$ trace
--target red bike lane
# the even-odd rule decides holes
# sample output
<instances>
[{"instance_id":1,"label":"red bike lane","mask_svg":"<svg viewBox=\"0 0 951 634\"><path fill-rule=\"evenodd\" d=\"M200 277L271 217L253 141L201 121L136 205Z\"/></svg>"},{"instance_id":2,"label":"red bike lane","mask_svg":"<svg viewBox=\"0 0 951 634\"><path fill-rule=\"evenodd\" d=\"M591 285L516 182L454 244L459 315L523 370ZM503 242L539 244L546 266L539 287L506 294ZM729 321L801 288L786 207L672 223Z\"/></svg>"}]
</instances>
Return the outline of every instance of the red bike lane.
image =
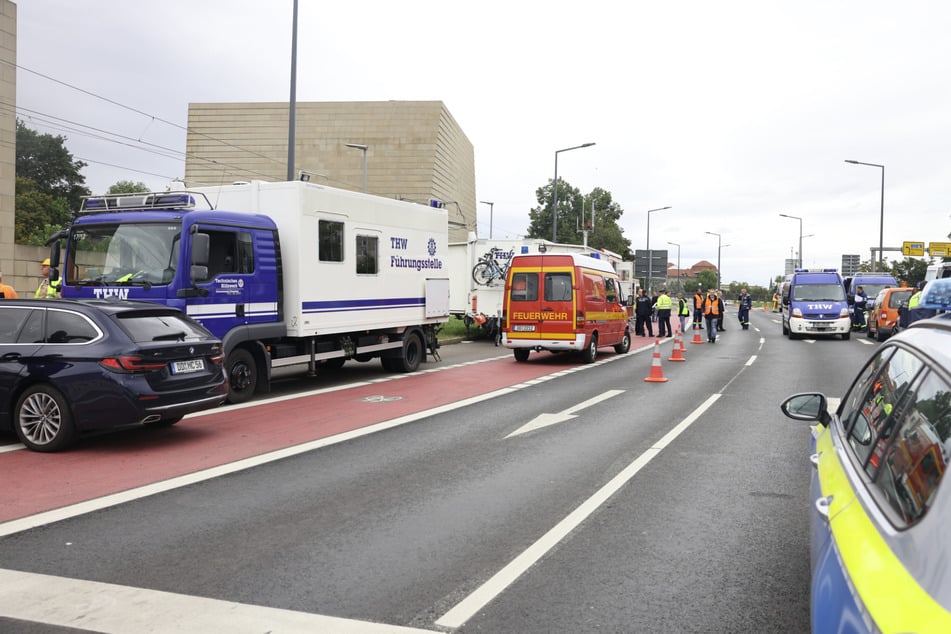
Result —
<instances>
[{"instance_id":1,"label":"red bike lane","mask_svg":"<svg viewBox=\"0 0 951 634\"><path fill-rule=\"evenodd\" d=\"M578 360L569 355L537 358L537 362L515 363L511 357L461 365L418 374L398 375L391 380L334 389L322 393L268 400L241 407L226 407L204 415L188 417L171 429L141 427L85 438L74 448L64 453L45 454L22 450L0 454L0 470L4 475L4 485L0 491L0 523L63 507L332 436L479 396L577 366Z\"/></svg>"}]
</instances>

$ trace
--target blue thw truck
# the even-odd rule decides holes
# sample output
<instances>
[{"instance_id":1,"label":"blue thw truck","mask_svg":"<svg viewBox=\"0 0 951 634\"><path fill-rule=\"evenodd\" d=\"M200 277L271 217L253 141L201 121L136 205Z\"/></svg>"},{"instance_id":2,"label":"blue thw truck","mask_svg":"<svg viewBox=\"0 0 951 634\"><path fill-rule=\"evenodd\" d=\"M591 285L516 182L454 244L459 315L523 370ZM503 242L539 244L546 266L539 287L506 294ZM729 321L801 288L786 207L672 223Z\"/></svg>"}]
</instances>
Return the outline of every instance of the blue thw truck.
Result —
<instances>
[{"instance_id":1,"label":"blue thw truck","mask_svg":"<svg viewBox=\"0 0 951 634\"><path fill-rule=\"evenodd\" d=\"M347 360L368 361L378 357L386 371L413 372L429 352L438 360L436 332L449 318L448 219L444 209L301 182L251 182L172 192L88 197L52 248L50 256L65 298L116 298L158 302L184 311L224 341L231 402L247 401L256 391L268 391L272 377L338 368Z\"/></svg>"}]
</instances>

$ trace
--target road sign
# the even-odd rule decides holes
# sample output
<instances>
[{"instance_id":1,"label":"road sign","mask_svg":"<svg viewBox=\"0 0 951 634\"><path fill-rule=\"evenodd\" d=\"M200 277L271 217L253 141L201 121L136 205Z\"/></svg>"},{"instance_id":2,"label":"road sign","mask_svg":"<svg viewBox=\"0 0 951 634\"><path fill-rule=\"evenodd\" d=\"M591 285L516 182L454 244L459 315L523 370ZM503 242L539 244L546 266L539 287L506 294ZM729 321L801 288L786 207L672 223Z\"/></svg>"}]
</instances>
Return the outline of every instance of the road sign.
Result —
<instances>
[{"instance_id":1,"label":"road sign","mask_svg":"<svg viewBox=\"0 0 951 634\"><path fill-rule=\"evenodd\" d=\"M905 256L924 256L924 242L914 242L906 241L903 242L902 253Z\"/></svg>"},{"instance_id":2,"label":"road sign","mask_svg":"<svg viewBox=\"0 0 951 634\"><path fill-rule=\"evenodd\" d=\"M928 248L929 255L933 257L946 257L951 255L951 243L947 242L930 242Z\"/></svg>"}]
</instances>

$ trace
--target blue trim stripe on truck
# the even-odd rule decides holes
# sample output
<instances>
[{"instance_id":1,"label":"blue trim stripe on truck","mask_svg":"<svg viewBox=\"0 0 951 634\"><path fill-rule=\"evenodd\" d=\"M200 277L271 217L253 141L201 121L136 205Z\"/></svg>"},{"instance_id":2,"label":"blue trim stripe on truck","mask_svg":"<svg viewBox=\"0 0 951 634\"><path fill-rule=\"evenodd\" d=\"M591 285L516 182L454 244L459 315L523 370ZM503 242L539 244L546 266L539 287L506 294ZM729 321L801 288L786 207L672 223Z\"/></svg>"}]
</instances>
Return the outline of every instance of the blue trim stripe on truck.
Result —
<instances>
[{"instance_id":1,"label":"blue trim stripe on truck","mask_svg":"<svg viewBox=\"0 0 951 634\"><path fill-rule=\"evenodd\" d=\"M395 308L425 307L425 297L409 297L407 298L393 298L346 300L315 301L303 303L303 312L307 314L346 312L364 310L381 310Z\"/></svg>"}]
</instances>

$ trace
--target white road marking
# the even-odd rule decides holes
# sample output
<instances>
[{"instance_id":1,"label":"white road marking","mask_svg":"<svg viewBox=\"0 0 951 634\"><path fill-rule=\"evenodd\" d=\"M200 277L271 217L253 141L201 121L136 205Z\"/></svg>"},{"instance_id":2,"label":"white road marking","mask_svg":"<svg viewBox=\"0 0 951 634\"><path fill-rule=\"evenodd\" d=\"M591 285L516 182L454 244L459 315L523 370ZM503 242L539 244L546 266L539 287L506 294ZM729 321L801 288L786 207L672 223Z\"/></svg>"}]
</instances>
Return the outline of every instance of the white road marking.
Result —
<instances>
[{"instance_id":1,"label":"white road marking","mask_svg":"<svg viewBox=\"0 0 951 634\"><path fill-rule=\"evenodd\" d=\"M745 364L746 367L750 366L754 363L757 358L757 355L753 355Z\"/></svg>"},{"instance_id":2,"label":"white road marking","mask_svg":"<svg viewBox=\"0 0 951 634\"><path fill-rule=\"evenodd\" d=\"M434 623L438 626L457 629L501 593L519 577L633 478L636 474L694 422L719 399L720 393L714 394L646 451L639 456L628 466L544 535L471 594L456 605Z\"/></svg>"},{"instance_id":3,"label":"white road marking","mask_svg":"<svg viewBox=\"0 0 951 634\"><path fill-rule=\"evenodd\" d=\"M565 422L576 417L576 412L613 397L624 392L624 390L610 390L557 413L541 413L532 420L505 437L506 439L548 426Z\"/></svg>"},{"instance_id":4,"label":"white road marking","mask_svg":"<svg viewBox=\"0 0 951 634\"><path fill-rule=\"evenodd\" d=\"M872 341L866 338L867 339L858 339L859 343L861 343L865 345L875 345L875 342Z\"/></svg>"},{"instance_id":5,"label":"white road marking","mask_svg":"<svg viewBox=\"0 0 951 634\"><path fill-rule=\"evenodd\" d=\"M125 586L17 571L0 569L0 615L12 619L111 634L124 634L130 632L149 632L154 634L227 631L231 634L259 634L263 632L297 633L332 632L339 634L418 634L432 631L239 603Z\"/></svg>"}]
</instances>

